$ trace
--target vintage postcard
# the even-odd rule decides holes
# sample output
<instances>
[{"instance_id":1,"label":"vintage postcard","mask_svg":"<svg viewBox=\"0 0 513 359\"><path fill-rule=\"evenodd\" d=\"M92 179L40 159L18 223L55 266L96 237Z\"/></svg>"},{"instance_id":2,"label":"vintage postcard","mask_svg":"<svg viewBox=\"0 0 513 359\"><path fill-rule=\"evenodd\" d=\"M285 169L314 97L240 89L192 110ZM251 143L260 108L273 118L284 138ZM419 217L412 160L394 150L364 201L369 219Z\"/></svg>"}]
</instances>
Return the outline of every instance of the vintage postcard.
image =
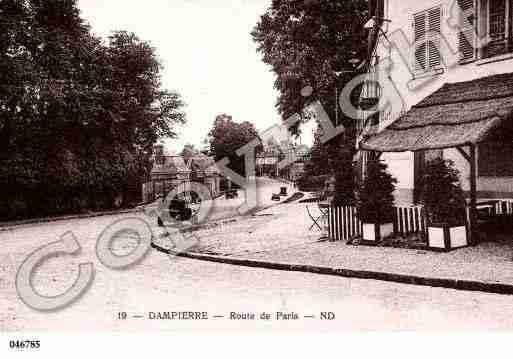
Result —
<instances>
[{"instance_id":1,"label":"vintage postcard","mask_svg":"<svg viewBox=\"0 0 513 359\"><path fill-rule=\"evenodd\" d=\"M513 330L513 0L150 0L143 2L115 0L1 0L0 5L0 324L9 352L37 352L43 344L35 333L118 332L122 333L319 332Z\"/></svg>"}]
</instances>

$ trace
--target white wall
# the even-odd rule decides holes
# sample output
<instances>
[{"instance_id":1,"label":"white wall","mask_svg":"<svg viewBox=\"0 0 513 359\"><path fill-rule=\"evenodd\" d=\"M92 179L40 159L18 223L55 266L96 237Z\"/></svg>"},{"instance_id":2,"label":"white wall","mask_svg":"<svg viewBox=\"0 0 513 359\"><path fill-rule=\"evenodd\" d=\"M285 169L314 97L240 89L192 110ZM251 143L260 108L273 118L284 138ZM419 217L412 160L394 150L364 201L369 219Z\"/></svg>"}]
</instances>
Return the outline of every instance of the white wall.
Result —
<instances>
[{"instance_id":1,"label":"white wall","mask_svg":"<svg viewBox=\"0 0 513 359\"><path fill-rule=\"evenodd\" d=\"M455 149L448 149L444 151L443 155L444 159L447 159L454 161L455 166L460 172L460 179L462 187L465 191L470 191L470 165L466 159ZM467 151L469 149L464 149Z\"/></svg>"},{"instance_id":2,"label":"white wall","mask_svg":"<svg viewBox=\"0 0 513 359\"><path fill-rule=\"evenodd\" d=\"M398 180L396 187L400 189L409 189L413 188L414 181L413 154L412 152L407 152L403 153L386 153L382 155L382 158L387 165L388 165L388 169L392 176Z\"/></svg>"}]
</instances>

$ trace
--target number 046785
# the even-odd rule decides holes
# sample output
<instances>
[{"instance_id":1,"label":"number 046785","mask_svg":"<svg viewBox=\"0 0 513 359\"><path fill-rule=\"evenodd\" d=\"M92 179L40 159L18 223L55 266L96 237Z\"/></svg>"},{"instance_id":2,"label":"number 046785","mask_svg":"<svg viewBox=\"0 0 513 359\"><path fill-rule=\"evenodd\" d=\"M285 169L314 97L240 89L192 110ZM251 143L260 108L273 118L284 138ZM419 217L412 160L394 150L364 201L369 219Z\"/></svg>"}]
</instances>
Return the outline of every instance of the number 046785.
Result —
<instances>
[{"instance_id":1,"label":"number 046785","mask_svg":"<svg viewBox=\"0 0 513 359\"><path fill-rule=\"evenodd\" d=\"M40 341L38 340L9 340L9 345L11 349L36 349L40 348Z\"/></svg>"}]
</instances>

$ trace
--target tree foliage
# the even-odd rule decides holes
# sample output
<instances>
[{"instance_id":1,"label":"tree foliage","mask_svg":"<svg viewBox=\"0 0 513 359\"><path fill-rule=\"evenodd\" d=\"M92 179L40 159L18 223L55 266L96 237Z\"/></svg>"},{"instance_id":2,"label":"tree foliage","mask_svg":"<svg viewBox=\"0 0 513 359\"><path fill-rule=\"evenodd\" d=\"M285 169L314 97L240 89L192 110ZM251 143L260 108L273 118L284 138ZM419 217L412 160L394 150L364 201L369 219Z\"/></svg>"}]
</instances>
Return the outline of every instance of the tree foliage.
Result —
<instances>
[{"instance_id":1,"label":"tree foliage","mask_svg":"<svg viewBox=\"0 0 513 359\"><path fill-rule=\"evenodd\" d=\"M356 57L365 58L366 46L366 36L363 25L367 20L368 6L366 0L330 0L308 1L273 0L266 13L262 15L252 34L265 63L270 65L277 77L275 86L279 93L277 105L279 111L285 119L296 113L301 113L304 103L299 90L308 85L313 86L316 96L333 113L335 97L334 91L336 84L335 71L350 70L349 60ZM353 77L349 73L342 76L341 83L346 82Z\"/></svg>"},{"instance_id":2,"label":"tree foliage","mask_svg":"<svg viewBox=\"0 0 513 359\"><path fill-rule=\"evenodd\" d=\"M114 32L106 43L91 34L90 27L81 17L76 0L2 0L0 4L0 166L0 185L10 190L3 192L2 217L20 217L50 215L87 209L100 209L112 206L115 198L124 195L126 200L138 197L141 181L148 171L152 145L161 136L174 136L173 125L184 122L184 115L179 111L183 104L178 94L161 89L160 74L161 68L153 48L149 44L126 32Z\"/></svg>"},{"instance_id":3,"label":"tree foliage","mask_svg":"<svg viewBox=\"0 0 513 359\"><path fill-rule=\"evenodd\" d=\"M250 143L256 139L260 141L258 133L255 127L252 123L246 121L241 123L236 123L230 115L223 114L216 117L213 126L208 135L208 141L210 145L210 152L214 157L217 162L227 157L230 162L228 167L242 176L246 176L245 164L245 160L244 156L239 156L236 152L244 146ZM258 146L255 152L258 152L260 146Z\"/></svg>"},{"instance_id":4,"label":"tree foliage","mask_svg":"<svg viewBox=\"0 0 513 359\"><path fill-rule=\"evenodd\" d=\"M276 76L275 87L279 93L277 107L284 120L295 114L302 114L305 106L310 101L319 100L334 124L335 121L336 88L341 89L357 74L357 70L350 65L350 60L356 58L363 59L367 58L366 33L363 26L368 19L368 2L364 0L329 0L307 1L273 0L267 11L260 19L252 33L253 38L263 56L263 61L271 67ZM345 125L346 133L335 138L328 143L316 144L317 148L324 147L319 153L326 153L326 157L312 156L312 169L323 171L326 164L336 181L337 191L335 201L338 205L350 205L354 200L354 179L352 170L356 135L354 119L345 117L340 110L337 124ZM301 89L310 85L314 90L314 95L306 99L300 95ZM337 78L334 73L339 71L343 73Z\"/></svg>"},{"instance_id":5,"label":"tree foliage","mask_svg":"<svg viewBox=\"0 0 513 359\"><path fill-rule=\"evenodd\" d=\"M331 174L332 170L327 160L329 153L326 147L322 144L321 139L321 134L319 130L317 130L314 135L314 143L311 150L309 160L305 164L305 176L318 176Z\"/></svg>"},{"instance_id":6,"label":"tree foliage","mask_svg":"<svg viewBox=\"0 0 513 359\"><path fill-rule=\"evenodd\" d=\"M421 201L425 208L428 219L428 223L446 223L452 226L457 226L465 223L465 210L466 204L464 194L460 185L459 172L454 166L453 161L436 158L427 163L422 179L421 188Z\"/></svg>"},{"instance_id":7,"label":"tree foliage","mask_svg":"<svg viewBox=\"0 0 513 359\"><path fill-rule=\"evenodd\" d=\"M387 165L381 161L376 159L371 159L366 169L366 174L358 192L358 212L361 220L367 223L374 223L379 224L390 223L393 218L394 197L395 185L398 181L387 172Z\"/></svg>"}]
</instances>

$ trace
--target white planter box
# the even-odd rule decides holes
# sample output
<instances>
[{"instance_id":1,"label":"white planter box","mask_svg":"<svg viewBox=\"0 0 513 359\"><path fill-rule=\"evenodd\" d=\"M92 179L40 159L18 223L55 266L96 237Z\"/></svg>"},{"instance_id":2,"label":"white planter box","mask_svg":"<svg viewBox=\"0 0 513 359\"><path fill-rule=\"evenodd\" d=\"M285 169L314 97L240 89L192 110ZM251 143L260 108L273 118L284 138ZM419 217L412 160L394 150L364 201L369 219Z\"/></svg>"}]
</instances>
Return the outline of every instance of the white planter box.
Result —
<instances>
[{"instance_id":1,"label":"white planter box","mask_svg":"<svg viewBox=\"0 0 513 359\"><path fill-rule=\"evenodd\" d=\"M465 226L451 227L440 225L442 226L428 226L428 244L430 248L437 249L447 250L459 248L464 247L468 245L467 230Z\"/></svg>"},{"instance_id":2,"label":"white planter box","mask_svg":"<svg viewBox=\"0 0 513 359\"><path fill-rule=\"evenodd\" d=\"M364 241L376 242L386 237L390 236L393 232L393 224L391 223L383 224L379 225L377 224L363 223L363 234L362 236ZM377 230L376 226L379 226L379 239L376 235L376 230Z\"/></svg>"}]
</instances>

